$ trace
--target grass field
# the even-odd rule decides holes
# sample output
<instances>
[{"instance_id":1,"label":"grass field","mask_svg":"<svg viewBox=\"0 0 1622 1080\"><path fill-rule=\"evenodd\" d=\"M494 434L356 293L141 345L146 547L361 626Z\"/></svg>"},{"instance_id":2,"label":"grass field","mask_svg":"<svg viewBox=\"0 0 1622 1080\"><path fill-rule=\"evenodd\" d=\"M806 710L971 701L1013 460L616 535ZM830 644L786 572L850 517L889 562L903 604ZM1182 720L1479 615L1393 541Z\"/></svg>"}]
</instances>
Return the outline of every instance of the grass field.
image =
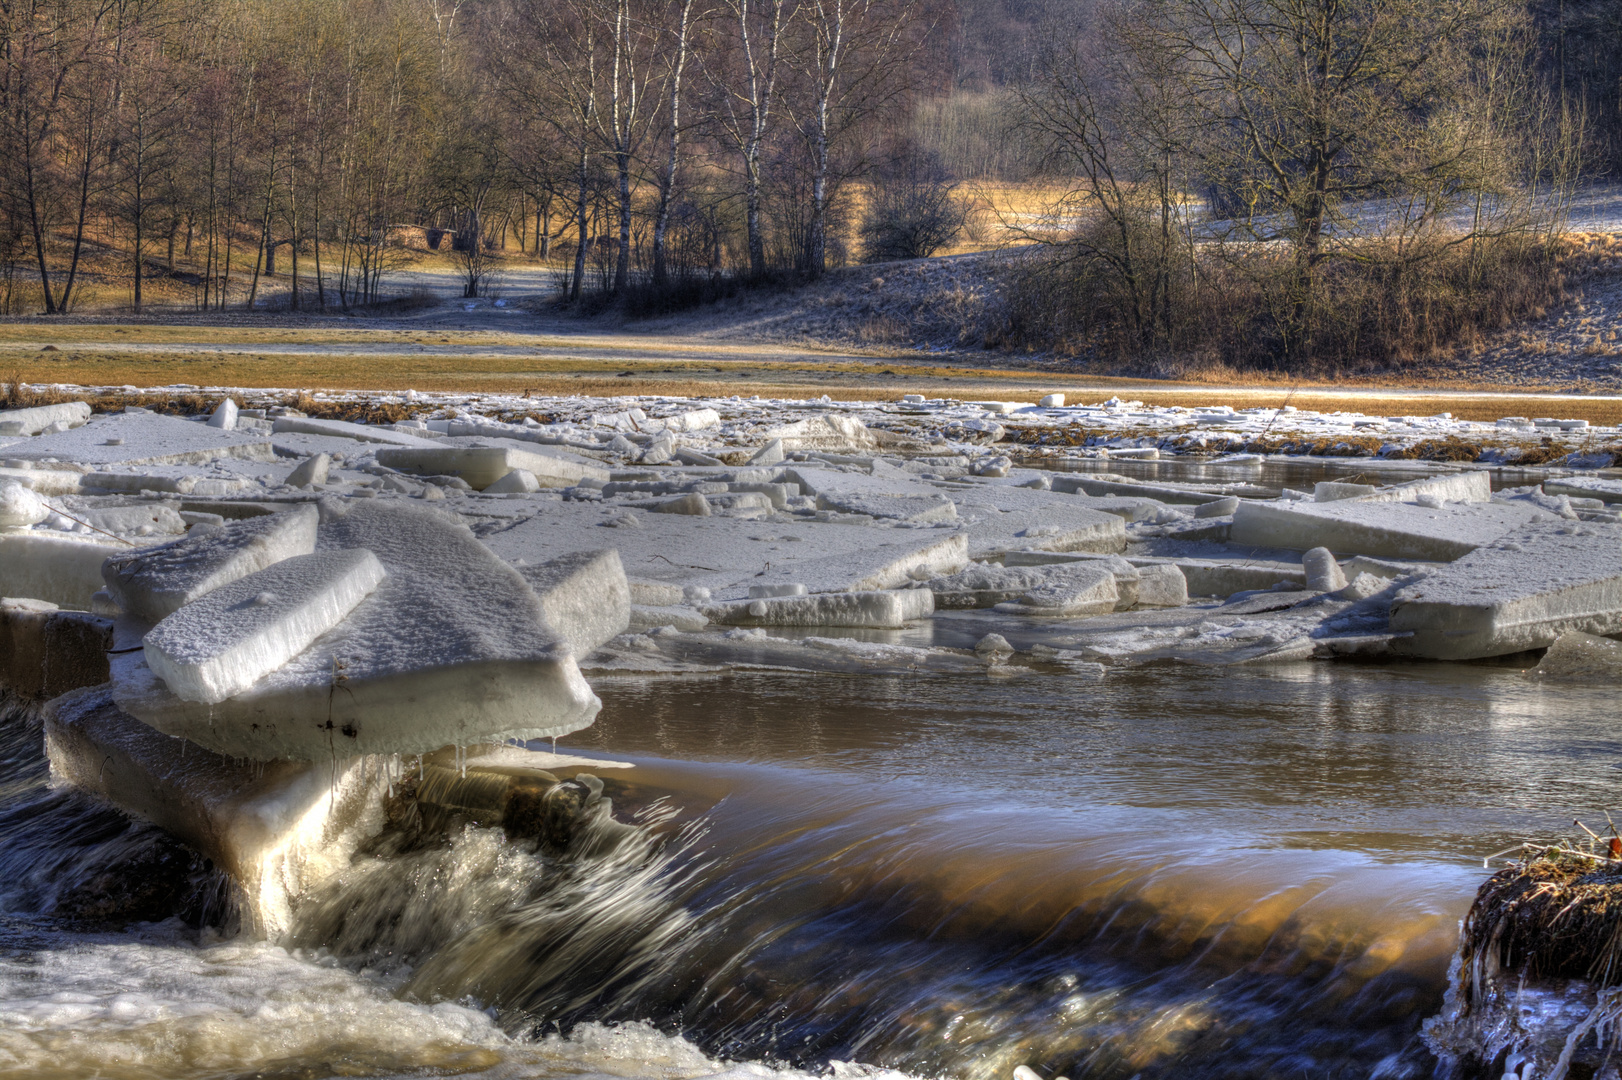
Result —
<instances>
[{"instance_id":1,"label":"grass field","mask_svg":"<svg viewBox=\"0 0 1622 1080\"><path fill-rule=\"evenodd\" d=\"M1304 410L1361 412L1376 415L1433 415L1444 411L1464 419L1491 420L1510 415L1571 417L1609 426L1622 422L1622 398L1367 388L1196 385L1039 372L944 366L882 358L823 358L785 348L692 344L675 347L665 340L617 336L602 340L545 339L545 355L535 337L487 332L385 332L364 337L364 343L381 351L349 352L343 346L359 343L352 332L222 328L212 344L239 346L228 351L195 351L164 347L196 339L198 327L128 327L128 338L148 348L138 352L72 344L72 327L4 326L0 328L0 381L111 386L269 387L299 390L453 391L545 394L806 397L826 395L837 400L883 400L914 392L926 396L1035 402L1041 394L1064 391L1072 403L1099 401L1115 396L1159 405L1258 407L1291 405ZM59 350L43 354L4 348L21 331L53 331ZM298 356L256 352L254 346L325 344L333 347ZM422 353L390 347L416 345L424 340L468 350L464 355ZM520 355L479 355L479 349L521 349Z\"/></svg>"}]
</instances>

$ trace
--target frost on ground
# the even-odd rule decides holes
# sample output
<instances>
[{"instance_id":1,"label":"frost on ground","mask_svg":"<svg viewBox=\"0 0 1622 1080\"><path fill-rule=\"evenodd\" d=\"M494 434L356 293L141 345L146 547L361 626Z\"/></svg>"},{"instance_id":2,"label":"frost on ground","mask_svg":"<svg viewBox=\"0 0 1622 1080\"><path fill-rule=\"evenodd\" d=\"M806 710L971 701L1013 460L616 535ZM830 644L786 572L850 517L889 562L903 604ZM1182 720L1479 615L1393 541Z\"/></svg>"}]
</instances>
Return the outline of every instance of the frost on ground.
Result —
<instances>
[{"instance_id":1,"label":"frost on ground","mask_svg":"<svg viewBox=\"0 0 1622 1080\"><path fill-rule=\"evenodd\" d=\"M228 868L246 890L254 924L274 934L291 893L318 881L376 826L410 755L437 754L464 769L467 747L560 736L592 724L600 705L587 676L698 674L748 667L965 678L1108 678L1111 668L1145 663L1288 664L1386 656L1449 659L1500 656L1622 631L1622 484L1612 472L1622 433L1553 417L1489 423L1296 411L1152 408L1129 402L1036 406L912 398L891 402L387 396L413 419L374 425L296 415L269 392L245 391L243 407L180 418L139 410L14 425L0 450L0 594L7 633L27 636L59 607L105 627L111 683L46 709L58 776L164 825ZM1414 460L1427 446L1475 446L1470 462Z\"/></svg>"}]
</instances>

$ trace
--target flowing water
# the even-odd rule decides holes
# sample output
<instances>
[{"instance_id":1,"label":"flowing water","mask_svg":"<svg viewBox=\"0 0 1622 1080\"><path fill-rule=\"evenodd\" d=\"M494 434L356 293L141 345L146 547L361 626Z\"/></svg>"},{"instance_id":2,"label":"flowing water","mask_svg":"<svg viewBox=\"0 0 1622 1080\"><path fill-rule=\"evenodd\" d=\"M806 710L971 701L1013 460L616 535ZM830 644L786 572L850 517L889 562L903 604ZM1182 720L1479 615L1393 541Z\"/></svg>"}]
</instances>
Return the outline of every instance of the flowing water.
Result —
<instances>
[{"instance_id":1,"label":"flowing water","mask_svg":"<svg viewBox=\"0 0 1622 1080\"><path fill-rule=\"evenodd\" d=\"M1048 1078L1420 1076L1434 1068L1416 1033L1438 1006L1457 924L1482 876L1480 857L1528 836L1560 834L1575 816L1603 818L1622 760L1609 691L1535 684L1507 664L1286 665L1223 669L1168 665L1077 675L872 677L741 671L714 677L598 680L602 717L561 749L635 763L633 770L602 770L618 816L640 827L611 853L560 860L476 827L431 843L384 843L302 907L295 938L276 947L221 934L218 880L156 831L48 786L36 726L0 720L0 1074L48 1077L620 1076L657 1078L899 1074L1005 1080L1022 1063ZM109 930L101 905L110 894L148 921Z\"/></svg>"}]
</instances>

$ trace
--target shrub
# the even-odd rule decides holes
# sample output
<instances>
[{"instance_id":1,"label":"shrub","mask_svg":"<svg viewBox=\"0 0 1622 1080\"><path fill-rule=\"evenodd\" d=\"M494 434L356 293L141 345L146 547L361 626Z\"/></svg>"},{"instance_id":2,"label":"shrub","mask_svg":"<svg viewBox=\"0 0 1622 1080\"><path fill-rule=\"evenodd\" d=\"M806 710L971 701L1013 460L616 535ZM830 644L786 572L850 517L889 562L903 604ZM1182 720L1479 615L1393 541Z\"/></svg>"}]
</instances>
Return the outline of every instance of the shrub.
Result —
<instances>
[{"instance_id":1,"label":"shrub","mask_svg":"<svg viewBox=\"0 0 1622 1080\"><path fill-rule=\"evenodd\" d=\"M915 174L879 179L875 184L861 231L865 262L875 262L927 258L952 242L964 229L968 214L968 203L957 194L957 185L937 175Z\"/></svg>"}]
</instances>

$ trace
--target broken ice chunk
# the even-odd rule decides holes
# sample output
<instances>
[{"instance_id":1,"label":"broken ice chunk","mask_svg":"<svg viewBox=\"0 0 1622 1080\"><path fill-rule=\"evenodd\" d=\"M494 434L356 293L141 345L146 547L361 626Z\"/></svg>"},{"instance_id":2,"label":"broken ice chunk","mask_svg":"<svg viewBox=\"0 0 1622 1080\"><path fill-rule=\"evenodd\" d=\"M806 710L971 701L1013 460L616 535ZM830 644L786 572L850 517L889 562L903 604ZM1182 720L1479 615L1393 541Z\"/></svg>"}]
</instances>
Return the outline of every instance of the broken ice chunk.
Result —
<instances>
[{"instance_id":1,"label":"broken ice chunk","mask_svg":"<svg viewBox=\"0 0 1622 1080\"><path fill-rule=\"evenodd\" d=\"M515 469L522 469L533 474L541 484L550 487L568 487L588 478L607 482L611 475L606 468L573 455L548 452L538 447L534 450L495 446L436 446L428 448L412 447L387 447L376 451L378 464L414 475L439 475L460 477L476 490L483 490Z\"/></svg>"},{"instance_id":2,"label":"broken ice chunk","mask_svg":"<svg viewBox=\"0 0 1622 1080\"><path fill-rule=\"evenodd\" d=\"M523 469L514 469L483 490L490 494L516 494L533 493L539 491L541 486L535 474Z\"/></svg>"},{"instance_id":3,"label":"broken ice chunk","mask_svg":"<svg viewBox=\"0 0 1622 1080\"><path fill-rule=\"evenodd\" d=\"M1302 558L1306 584L1309 589L1324 592L1334 592L1346 587L1347 580L1343 571L1328 548L1316 547L1304 553Z\"/></svg>"},{"instance_id":4,"label":"broken ice chunk","mask_svg":"<svg viewBox=\"0 0 1622 1080\"><path fill-rule=\"evenodd\" d=\"M1398 651L1438 659L1461 659L1499 655L1548 646L1570 630L1604 635L1622 631L1622 525L1563 523L1536 524L1516 531L1404 587L1391 602L1391 630L1412 634L1393 643Z\"/></svg>"},{"instance_id":5,"label":"broken ice chunk","mask_svg":"<svg viewBox=\"0 0 1622 1080\"><path fill-rule=\"evenodd\" d=\"M27 408L0 411L0 435L36 435L55 424L62 423L70 427L76 427L86 422L91 415L92 409L85 401L72 402Z\"/></svg>"},{"instance_id":6,"label":"broken ice chunk","mask_svg":"<svg viewBox=\"0 0 1622 1080\"><path fill-rule=\"evenodd\" d=\"M0 527L20 527L32 525L45 520L51 513L50 507L32 490L17 482L0 482Z\"/></svg>"},{"instance_id":7,"label":"broken ice chunk","mask_svg":"<svg viewBox=\"0 0 1622 1080\"><path fill-rule=\"evenodd\" d=\"M1581 632L1570 632L1562 635L1553 643L1537 666L1527 674L1541 678L1562 681L1615 683L1622 679L1622 642L1609 638Z\"/></svg>"},{"instance_id":8,"label":"broken ice chunk","mask_svg":"<svg viewBox=\"0 0 1622 1080\"><path fill-rule=\"evenodd\" d=\"M628 624L631 595L618 552L612 549L571 553L538 565L526 565L519 570L540 600L546 621L570 646L577 658L584 657L625 630ZM681 601L680 590L676 588L673 603Z\"/></svg>"},{"instance_id":9,"label":"broken ice chunk","mask_svg":"<svg viewBox=\"0 0 1622 1080\"><path fill-rule=\"evenodd\" d=\"M1071 564L1064 568L1068 573L1028 590L1015 601L996 604L996 610L1007 613L1048 617L1065 616L1071 617L1103 614L1115 611L1119 600L1116 578L1107 566L1100 564Z\"/></svg>"},{"instance_id":10,"label":"broken ice chunk","mask_svg":"<svg viewBox=\"0 0 1622 1080\"><path fill-rule=\"evenodd\" d=\"M210 706L182 700L155 678L139 653L113 657L113 679L119 706L156 728L223 753L265 760L277 757L305 760L369 753L419 753L449 744L560 736L590 725L601 705L581 675L569 641L547 623L542 602L517 570L500 562L456 516L411 500L331 500L322 502L318 551L369 548L388 571L388 578L340 624L241 694Z\"/></svg>"},{"instance_id":11,"label":"broken ice chunk","mask_svg":"<svg viewBox=\"0 0 1622 1080\"><path fill-rule=\"evenodd\" d=\"M211 415L208 421L208 426L224 430L232 430L236 428L239 409L235 401L229 397L225 397Z\"/></svg>"},{"instance_id":12,"label":"broken ice chunk","mask_svg":"<svg viewBox=\"0 0 1622 1080\"><path fill-rule=\"evenodd\" d=\"M212 704L236 695L307 648L315 639L341 622L385 577L385 569L369 550L350 549L292 557L213 591L161 620L142 640L147 664L180 699Z\"/></svg>"},{"instance_id":13,"label":"broken ice chunk","mask_svg":"<svg viewBox=\"0 0 1622 1080\"><path fill-rule=\"evenodd\" d=\"M120 606L138 618L154 623L217 588L294 556L310 554L315 548L318 516L315 506L306 504L285 512L246 519L160 547L106 559L100 574Z\"/></svg>"},{"instance_id":14,"label":"broken ice chunk","mask_svg":"<svg viewBox=\"0 0 1622 1080\"><path fill-rule=\"evenodd\" d=\"M934 612L934 594L926 589L828 593L801 596L784 596L754 599L705 607L701 610L711 620L725 625L899 628L912 621L929 617Z\"/></svg>"},{"instance_id":15,"label":"broken ice chunk","mask_svg":"<svg viewBox=\"0 0 1622 1080\"><path fill-rule=\"evenodd\" d=\"M311 456L299 464L287 477L286 484L297 487L326 484L331 463L331 456L324 452Z\"/></svg>"}]
</instances>

